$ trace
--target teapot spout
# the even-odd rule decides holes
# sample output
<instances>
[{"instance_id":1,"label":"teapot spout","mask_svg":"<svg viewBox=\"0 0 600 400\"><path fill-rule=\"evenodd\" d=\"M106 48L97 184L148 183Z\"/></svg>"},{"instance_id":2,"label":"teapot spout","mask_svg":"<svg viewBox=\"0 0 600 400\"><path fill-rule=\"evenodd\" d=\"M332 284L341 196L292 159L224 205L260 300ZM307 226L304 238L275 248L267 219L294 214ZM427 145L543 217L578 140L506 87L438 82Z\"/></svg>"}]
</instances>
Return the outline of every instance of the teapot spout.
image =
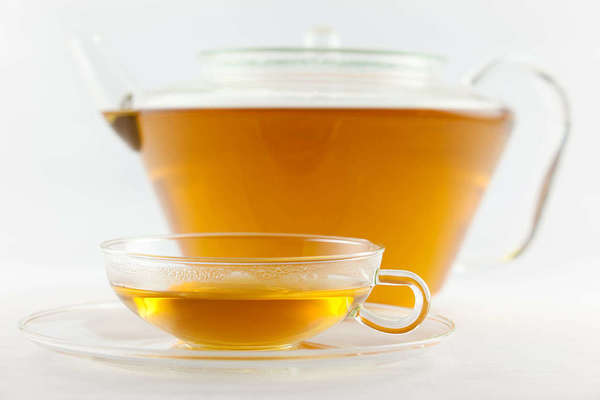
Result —
<instances>
[{"instance_id":1,"label":"teapot spout","mask_svg":"<svg viewBox=\"0 0 600 400\"><path fill-rule=\"evenodd\" d=\"M102 113L105 119L116 133L134 150L139 150L141 144L135 108L135 100L136 86L123 67L116 62L116 58L106 49L98 35L90 38L72 38L71 43L71 52L84 83L93 99L96 106Z\"/></svg>"},{"instance_id":2,"label":"teapot spout","mask_svg":"<svg viewBox=\"0 0 600 400\"><path fill-rule=\"evenodd\" d=\"M137 151L141 149L141 140L138 121L138 112L132 109L123 109L125 110L111 111L103 111L102 113L105 119L110 126L130 148Z\"/></svg>"}]
</instances>

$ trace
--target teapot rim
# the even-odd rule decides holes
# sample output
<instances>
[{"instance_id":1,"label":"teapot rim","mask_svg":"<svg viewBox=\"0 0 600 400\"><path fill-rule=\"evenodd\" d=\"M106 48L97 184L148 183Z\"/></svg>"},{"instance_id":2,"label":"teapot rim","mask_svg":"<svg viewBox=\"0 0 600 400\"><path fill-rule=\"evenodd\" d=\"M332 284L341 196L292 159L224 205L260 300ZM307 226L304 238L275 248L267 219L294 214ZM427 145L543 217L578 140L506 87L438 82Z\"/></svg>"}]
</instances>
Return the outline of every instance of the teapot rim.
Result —
<instances>
[{"instance_id":1,"label":"teapot rim","mask_svg":"<svg viewBox=\"0 0 600 400\"><path fill-rule=\"evenodd\" d=\"M199 58L208 63L224 64L243 66L288 65L315 64L335 64L339 66L364 67L405 67L409 65L413 68L428 68L445 64L448 59L444 56L431 53L381 49L353 48L277 47L234 47L203 50L197 53Z\"/></svg>"},{"instance_id":2,"label":"teapot rim","mask_svg":"<svg viewBox=\"0 0 600 400\"><path fill-rule=\"evenodd\" d=\"M260 53L326 53L333 54L338 53L342 54L371 55L386 55L411 56L425 58L442 61L446 60L446 56L432 53L416 51L409 51L385 49L371 48L353 48L355 47L342 48L308 47L264 46L252 47L228 47L202 50L197 53L201 56L209 56L234 53L249 53L253 52Z\"/></svg>"}]
</instances>

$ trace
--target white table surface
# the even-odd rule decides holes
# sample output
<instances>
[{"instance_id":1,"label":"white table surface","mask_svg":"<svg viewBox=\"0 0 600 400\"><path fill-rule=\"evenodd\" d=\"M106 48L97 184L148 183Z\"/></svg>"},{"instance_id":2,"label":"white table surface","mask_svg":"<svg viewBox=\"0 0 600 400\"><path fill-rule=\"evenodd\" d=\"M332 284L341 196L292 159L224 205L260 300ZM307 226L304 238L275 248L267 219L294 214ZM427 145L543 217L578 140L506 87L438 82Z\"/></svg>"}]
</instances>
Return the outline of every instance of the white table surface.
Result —
<instances>
[{"instance_id":1,"label":"white table surface","mask_svg":"<svg viewBox=\"0 0 600 400\"><path fill-rule=\"evenodd\" d=\"M542 266L524 262L453 276L442 293L434 298L434 309L456 321L457 331L448 340L395 368L348 375L306 376L243 376L133 370L54 353L29 342L16 329L18 318L41 309L85 301L113 298L101 268L53 269L32 266L12 267L16 272L5 277L0 305L0 399L137 399L182 398L331 399L336 398L371 399L383 396L406 399L508 399L600 399L600 272L598 260L582 259L564 265L558 262Z\"/></svg>"}]
</instances>

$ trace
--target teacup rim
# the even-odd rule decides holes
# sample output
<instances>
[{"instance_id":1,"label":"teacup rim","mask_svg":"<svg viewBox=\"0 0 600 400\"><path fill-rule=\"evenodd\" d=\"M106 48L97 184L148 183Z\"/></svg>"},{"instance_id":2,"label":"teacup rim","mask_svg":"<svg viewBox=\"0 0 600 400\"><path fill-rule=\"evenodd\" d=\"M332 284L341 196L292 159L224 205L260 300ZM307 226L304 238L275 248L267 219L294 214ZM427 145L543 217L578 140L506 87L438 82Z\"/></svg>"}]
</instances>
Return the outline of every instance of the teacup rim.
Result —
<instances>
[{"instance_id":1,"label":"teacup rim","mask_svg":"<svg viewBox=\"0 0 600 400\"><path fill-rule=\"evenodd\" d=\"M176 264L213 265L269 265L294 264L313 264L355 260L366 258L382 254L386 247L363 238L312 234L256 232L191 232L185 233L146 235L123 237L107 240L100 243L100 247L105 255L118 256L125 256L148 261L167 262ZM120 249L114 249L113 246L127 242L138 241L149 241L170 240L194 237L226 237L228 236L281 237L293 237L331 241L343 241L368 244L374 248L371 250L339 254L316 256L272 257L205 257L171 256L136 252Z\"/></svg>"}]
</instances>

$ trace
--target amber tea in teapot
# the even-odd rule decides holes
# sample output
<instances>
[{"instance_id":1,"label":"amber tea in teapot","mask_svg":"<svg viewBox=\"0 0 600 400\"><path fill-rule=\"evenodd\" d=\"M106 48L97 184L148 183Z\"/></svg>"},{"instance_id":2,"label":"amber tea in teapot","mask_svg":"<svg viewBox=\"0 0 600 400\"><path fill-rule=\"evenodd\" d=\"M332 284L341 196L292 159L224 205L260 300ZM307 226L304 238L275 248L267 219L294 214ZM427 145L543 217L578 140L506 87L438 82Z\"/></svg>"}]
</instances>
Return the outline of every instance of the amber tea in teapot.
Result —
<instances>
[{"instance_id":1,"label":"amber tea in teapot","mask_svg":"<svg viewBox=\"0 0 600 400\"><path fill-rule=\"evenodd\" d=\"M106 118L117 128L138 129L141 153L149 175L173 230L177 232L207 231L288 232L367 237L386 245L385 265L406 266L424 278L434 292L439 289L452 262L508 137L511 123L511 113L505 110L483 112L422 109L298 108L243 108L205 109L140 110L127 113L105 113ZM402 302L396 291L381 286L375 289L369 300L390 303Z\"/></svg>"}]
</instances>

